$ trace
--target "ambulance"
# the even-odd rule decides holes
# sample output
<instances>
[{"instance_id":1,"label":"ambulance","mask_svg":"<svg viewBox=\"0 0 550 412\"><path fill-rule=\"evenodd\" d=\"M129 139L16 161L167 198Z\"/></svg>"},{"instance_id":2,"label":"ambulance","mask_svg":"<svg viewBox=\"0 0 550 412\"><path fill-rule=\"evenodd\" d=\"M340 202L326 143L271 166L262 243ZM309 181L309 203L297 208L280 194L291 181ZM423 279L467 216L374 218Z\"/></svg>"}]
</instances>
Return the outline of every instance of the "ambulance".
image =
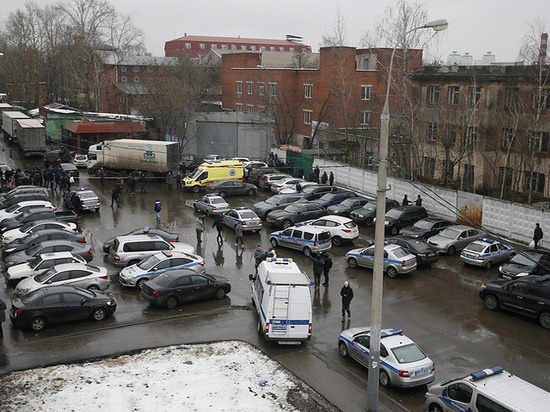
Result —
<instances>
[{"instance_id":1,"label":"ambulance","mask_svg":"<svg viewBox=\"0 0 550 412\"><path fill-rule=\"evenodd\" d=\"M223 180L243 180L243 165L241 162L232 160L223 160L221 161L213 161L202 163L190 176L186 176L182 181L183 189L197 193L203 188L212 183Z\"/></svg>"}]
</instances>

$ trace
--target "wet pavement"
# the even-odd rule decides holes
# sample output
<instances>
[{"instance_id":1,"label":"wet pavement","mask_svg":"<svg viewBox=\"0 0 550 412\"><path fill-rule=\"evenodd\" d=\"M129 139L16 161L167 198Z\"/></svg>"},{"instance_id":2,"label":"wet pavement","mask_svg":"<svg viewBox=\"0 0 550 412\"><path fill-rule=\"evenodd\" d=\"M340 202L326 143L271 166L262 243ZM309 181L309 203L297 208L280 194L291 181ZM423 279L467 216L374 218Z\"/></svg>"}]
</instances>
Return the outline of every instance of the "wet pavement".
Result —
<instances>
[{"instance_id":1,"label":"wet pavement","mask_svg":"<svg viewBox=\"0 0 550 412\"><path fill-rule=\"evenodd\" d=\"M341 329L370 324L371 270L347 268L343 257L348 250L365 245L374 239L373 229L360 227L360 238L353 243L332 249L333 265L329 286L312 291L314 314L313 336L311 341L299 346L286 346L265 342L256 332L257 317L251 303L248 275L254 271L253 251L258 244L269 248L268 235L275 229L265 226L260 233L245 233L243 251L234 247L235 235L229 228L224 228L224 242L218 244L212 218L206 218L207 230L203 244L196 243L192 202L199 195L169 190L163 181L148 183L146 194L124 192L121 207L110 207L111 181L106 180L105 186L82 170L79 186L91 187L100 197L102 205L100 212L80 215L80 225L94 251L93 264L106 266L113 281L109 289L119 306L114 317L101 323L85 322L51 327L38 334L13 328L9 321L4 324L5 338L0 350L0 373L43 365L105 356L145 348L175 344L232 339L244 340L260 348L305 381L339 409L347 411L366 410L366 370L353 361L341 358L337 349L337 339ZM443 256L437 264L394 279L384 278L383 327L402 328L436 363L436 382L495 365L499 365L538 386L550 391L550 357L548 353L550 334L535 321L506 312L489 312L477 295L481 282L497 277L497 267L487 270L463 266L458 256ZM136 290L122 287L118 281L118 270L109 264L100 247L104 240L142 226L155 226L154 202L159 198L163 205L160 227L179 234L181 241L192 244L205 259L207 272L227 276L233 289L225 300L187 304L171 310L149 306ZM381 388L381 410L424 410L424 387L409 389ZM351 305L352 320L342 324L340 317L340 288L345 280L350 281L356 295ZM278 257L291 257L312 277L312 262L296 250L277 248ZM261 191L256 197L228 197L231 207L250 206L272 194ZM0 297L7 301L11 290L0 281ZM62 205L56 193L51 199Z\"/></svg>"}]
</instances>

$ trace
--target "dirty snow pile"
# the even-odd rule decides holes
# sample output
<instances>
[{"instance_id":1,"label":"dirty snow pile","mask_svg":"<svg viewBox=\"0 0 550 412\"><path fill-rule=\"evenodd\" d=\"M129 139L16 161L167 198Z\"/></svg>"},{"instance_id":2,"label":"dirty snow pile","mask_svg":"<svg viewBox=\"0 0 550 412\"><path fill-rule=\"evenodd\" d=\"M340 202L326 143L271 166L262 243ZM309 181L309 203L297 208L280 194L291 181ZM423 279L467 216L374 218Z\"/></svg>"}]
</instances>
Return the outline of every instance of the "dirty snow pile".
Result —
<instances>
[{"instance_id":1,"label":"dirty snow pile","mask_svg":"<svg viewBox=\"0 0 550 412\"><path fill-rule=\"evenodd\" d=\"M199 345L181 345L143 351L133 355L127 355L85 363L53 366L8 374L0 379L0 408L2 412L15 411L161 411L174 410L197 411L211 410L220 411L240 411L323 410L311 389L297 379L278 364L247 343L233 341Z\"/></svg>"}]
</instances>

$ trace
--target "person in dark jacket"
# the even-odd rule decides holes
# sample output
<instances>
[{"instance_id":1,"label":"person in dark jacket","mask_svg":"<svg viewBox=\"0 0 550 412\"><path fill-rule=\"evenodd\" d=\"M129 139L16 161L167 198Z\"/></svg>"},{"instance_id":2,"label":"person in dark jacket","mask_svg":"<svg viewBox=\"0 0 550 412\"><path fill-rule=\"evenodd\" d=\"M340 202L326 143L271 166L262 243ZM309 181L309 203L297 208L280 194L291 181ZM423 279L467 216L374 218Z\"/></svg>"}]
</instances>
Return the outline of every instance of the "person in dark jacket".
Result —
<instances>
[{"instance_id":1,"label":"person in dark jacket","mask_svg":"<svg viewBox=\"0 0 550 412\"><path fill-rule=\"evenodd\" d=\"M120 202L118 196L118 189L116 185L113 185L112 188L111 198L112 198L111 202L111 206L112 208L115 202L118 206L120 206Z\"/></svg>"},{"instance_id":2,"label":"person in dark jacket","mask_svg":"<svg viewBox=\"0 0 550 412\"><path fill-rule=\"evenodd\" d=\"M422 206L423 199L422 199L420 195L418 195L416 200L415 203L416 206Z\"/></svg>"},{"instance_id":3,"label":"person in dark jacket","mask_svg":"<svg viewBox=\"0 0 550 412\"><path fill-rule=\"evenodd\" d=\"M5 311L7 307L5 303L1 299L0 302L0 338L3 338L3 333L2 324L5 320L6 318Z\"/></svg>"},{"instance_id":4,"label":"person in dark jacket","mask_svg":"<svg viewBox=\"0 0 550 412\"><path fill-rule=\"evenodd\" d=\"M408 206L409 204L408 196L405 194L402 202L402 206Z\"/></svg>"},{"instance_id":5,"label":"person in dark jacket","mask_svg":"<svg viewBox=\"0 0 550 412\"><path fill-rule=\"evenodd\" d=\"M215 220L212 227L215 227L217 231L217 238L215 238L221 242L223 242L222 232L223 228L224 225L222 216L220 215L218 215Z\"/></svg>"},{"instance_id":6,"label":"person in dark jacket","mask_svg":"<svg viewBox=\"0 0 550 412\"><path fill-rule=\"evenodd\" d=\"M160 201L160 200L157 199L154 206L154 211L156 214L157 223L158 222L160 222L160 212L162 209L162 205Z\"/></svg>"},{"instance_id":7,"label":"person in dark jacket","mask_svg":"<svg viewBox=\"0 0 550 412\"><path fill-rule=\"evenodd\" d=\"M321 178L321 182L323 185L327 183L328 179L328 175L327 175L326 171L324 171Z\"/></svg>"},{"instance_id":8,"label":"person in dark jacket","mask_svg":"<svg viewBox=\"0 0 550 412\"><path fill-rule=\"evenodd\" d=\"M312 254L310 257L313 263L313 269L315 288L319 288L321 277L322 272L323 274L323 261L316 255Z\"/></svg>"},{"instance_id":9,"label":"person in dark jacket","mask_svg":"<svg viewBox=\"0 0 550 412\"><path fill-rule=\"evenodd\" d=\"M538 244L543 237L543 232L539 224L540 223L536 223L536 226L534 230L533 241L534 239L534 249L536 249L538 248Z\"/></svg>"},{"instance_id":10,"label":"person in dark jacket","mask_svg":"<svg viewBox=\"0 0 550 412\"><path fill-rule=\"evenodd\" d=\"M258 272L258 268L261 263L261 262L265 260L267 255L266 254L263 250L261 246L262 245L258 245L253 255L255 260L255 267L256 273Z\"/></svg>"},{"instance_id":11,"label":"person in dark jacket","mask_svg":"<svg viewBox=\"0 0 550 412\"><path fill-rule=\"evenodd\" d=\"M354 296L353 291L348 281L345 281L343 286L340 292L340 294L342 297L342 322L345 321L345 313L347 312L348 316L348 320L351 319L350 304Z\"/></svg>"},{"instance_id":12,"label":"person in dark jacket","mask_svg":"<svg viewBox=\"0 0 550 412\"><path fill-rule=\"evenodd\" d=\"M323 286L328 286L329 282L329 274L331 267L332 269L333 264L332 260L329 255L325 252L324 254L323 267L324 281Z\"/></svg>"},{"instance_id":13,"label":"person in dark jacket","mask_svg":"<svg viewBox=\"0 0 550 412\"><path fill-rule=\"evenodd\" d=\"M331 171L329 175L329 184L332 186L334 183L334 175L332 171Z\"/></svg>"}]
</instances>

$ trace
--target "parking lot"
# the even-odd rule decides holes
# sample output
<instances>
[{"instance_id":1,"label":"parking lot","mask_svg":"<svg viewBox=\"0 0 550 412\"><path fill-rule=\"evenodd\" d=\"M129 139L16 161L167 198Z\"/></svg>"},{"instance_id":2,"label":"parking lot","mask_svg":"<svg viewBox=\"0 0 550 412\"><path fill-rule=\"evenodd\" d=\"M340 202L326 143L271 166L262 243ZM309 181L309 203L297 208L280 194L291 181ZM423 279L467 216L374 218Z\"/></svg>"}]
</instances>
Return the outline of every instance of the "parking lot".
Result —
<instances>
[{"instance_id":1,"label":"parking lot","mask_svg":"<svg viewBox=\"0 0 550 412\"><path fill-rule=\"evenodd\" d=\"M244 249L234 247L235 235L229 228L223 228L224 243L217 242L212 218L206 218L205 241L197 245L195 234L195 216L192 203L199 195L169 190L163 181L147 183L147 194L123 192L121 206L110 208L111 180L103 185L83 172L77 186L89 187L99 195L102 204L99 213L83 213L79 219L81 228L94 251L93 264L107 267L112 283L109 289L119 305L114 317L101 323L85 322L53 327L37 334L15 329L7 322L4 326L5 334L1 372L68 360L81 359L176 343L231 339L243 339L259 347L302 379L342 410L363 410L366 403L366 371L352 360L340 358L337 347L337 338L342 329L369 324L372 271L362 268L349 268L343 258L348 250L369 244L374 238L373 228L360 227L360 237L354 243L332 248L333 265L329 286L313 290L313 336L311 341L295 348L264 342L256 334L256 317L251 302L248 275L254 272L253 251L258 244L269 249L269 233L277 229L265 225L259 233L244 232ZM400 328L424 350L436 363L436 382L495 365L499 365L542 388L550 390L549 357L547 352L548 332L535 321L506 312L492 312L485 309L477 293L482 281L497 278L497 266L488 270L464 266L457 256L444 256L432 267L420 268L409 274L384 279L383 328ZM196 247L196 252L205 259L207 273L221 274L230 280L233 289L226 299L189 304L170 310L151 306L142 299L138 290L122 287L118 280L118 269L110 264L100 249L104 240L142 226L155 226L154 202L158 198L163 205L160 227L179 234L180 240ZM425 387L409 389L382 389L382 402L395 403L414 411L423 410ZM356 293L351 305L352 319L345 323L341 322L339 289L347 279ZM278 257L290 257L312 278L312 262L300 252L277 247ZM249 206L270 196L271 192L261 191L257 196L228 197L231 207ZM7 301L12 290L1 283L0 296ZM60 206L59 194L54 194L51 199Z\"/></svg>"}]
</instances>

